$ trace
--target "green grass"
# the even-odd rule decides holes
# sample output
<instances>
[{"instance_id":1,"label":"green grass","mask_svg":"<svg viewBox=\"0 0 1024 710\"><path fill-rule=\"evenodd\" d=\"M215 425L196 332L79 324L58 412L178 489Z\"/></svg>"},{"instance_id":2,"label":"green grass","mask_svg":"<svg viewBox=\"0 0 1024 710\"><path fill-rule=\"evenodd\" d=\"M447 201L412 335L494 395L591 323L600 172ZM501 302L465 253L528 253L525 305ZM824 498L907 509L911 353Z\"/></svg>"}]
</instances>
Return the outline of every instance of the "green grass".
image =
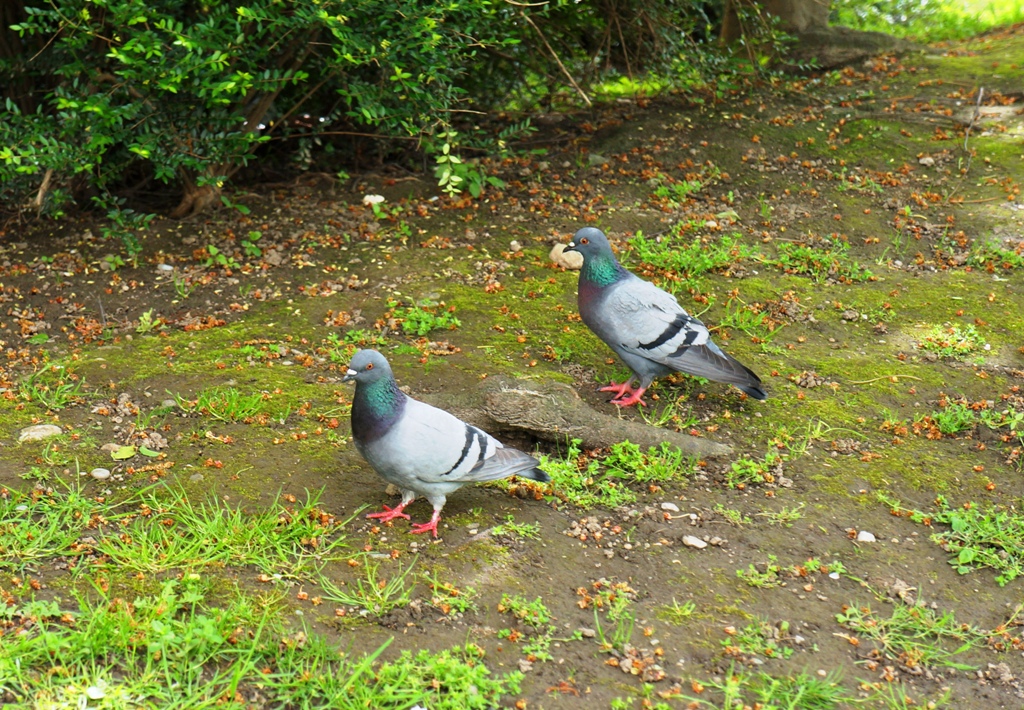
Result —
<instances>
[{"instance_id":1,"label":"green grass","mask_svg":"<svg viewBox=\"0 0 1024 710\"><path fill-rule=\"evenodd\" d=\"M502 598L498 606L498 612L509 613L526 624L536 627L548 624L551 619L550 613L540 597L531 602L518 595L503 594Z\"/></svg>"},{"instance_id":2,"label":"green grass","mask_svg":"<svg viewBox=\"0 0 1024 710\"><path fill-rule=\"evenodd\" d=\"M528 539L537 540L541 539L539 523L517 523L512 515L508 515L504 523L499 524L493 528L492 534L496 536L501 536L506 535L518 539Z\"/></svg>"},{"instance_id":3,"label":"green grass","mask_svg":"<svg viewBox=\"0 0 1024 710\"><path fill-rule=\"evenodd\" d=\"M319 493L309 494L305 503L291 507L278 499L267 510L251 513L214 501L197 504L191 502L183 491L173 491L168 498L151 493L141 495L137 506L111 517L117 523L95 545L97 552L109 557L110 564L123 571L153 573L168 570L253 566L265 573L292 576L319 568L324 562L344 560L350 553L342 528L351 520L337 520L318 506Z\"/></svg>"},{"instance_id":4,"label":"green grass","mask_svg":"<svg viewBox=\"0 0 1024 710\"><path fill-rule=\"evenodd\" d=\"M60 365L49 365L25 377L19 384L19 394L22 399L31 402L37 402L49 410L58 411L83 400L82 391L85 381L73 372Z\"/></svg>"},{"instance_id":5,"label":"green grass","mask_svg":"<svg viewBox=\"0 0 1024 710\"><path fill-rule=\"evenodd\" d=\"M954 657L985 643L988 635L968 625L957 621L952 612L941 613L923 605L911 606L895 604L890 616L886 617L868 607L848 606L835 617L841 626L875 642L880 653L886 658L912 668L922 666L928 667L943 666L967 671L973 667L956 661Z\"/></svg>"},{"instance_id":6,"label":"green grass","mask_svg":"<svg viewBox=\"0 0 1024 710\"><path fill-rule=\"evenodd\" d=\"M747 457L742 457L731 464L730 468L726 473L726 482L729 487L743 489L749 484L756 484L771 483L775 481L774 473L782 465L783 455L774 450L769 450L761 461Z\"/></svg>"},{"instance_id":7,"label":"green grass","mask_svg":"<svg viewBox=\"0 0 1024 710\"><path fill-rule=\"evenodd\" d=\"M48 493L36 490L26 494L13 489L0 497L0 569L20 573L26 567L54 557L65 557L73 560L88 553L88 549L77 544L92 521L98 520L97 516L111 515L111 508L83 495L80 489L68 488L63 491Z\"/></svg>"},{"instance_id":8,"label":"green grass","mask_svg":"<svg viewBox=\"0 0 1024 710\"><path fill-rule=\"evenodd\" d=\"M266 423L271 420L284 421L290 412L288 407L281 407L271 404L273 395L263 392L244 393L233 387L212 387L201 391L193 401L178 397L177 401L180 408L190 414L196 413L226 422Z\"/></svg>"},{"instance_id":9,"label":"green grass","mask_svg":"<svg viewBox=\"0 0 1024 710\"><path fill-rule=\"evenodd\" d=\"M686 707L728 710L744 707L760 707L775 710L830 710L848 707L849 703L857 701L841 684L839 673L831 673L824 677L816 677L803 672L794 675L774 676L764 673L752 674L730 668L721 681L707 681L706 686L715 697L685 697L691 704Z\"/></svg>"},{"instance_id":10,"label":"green grass","mask_svg":"<svg viewBox=\"0 0 1024 710\"><path fill-rule=\"evenodd\" d=\"M104 708L157 707L168 709L245 708L256 690L270 707L406 710L417 704L436 710L493 708L504 695L518 693L521 673L493 676L482 662L483 652L472 644L438 652L404 652L396 659L379 665L376 660L387 644L368 654L342 655L326 639L307 628L293 628L282 623L275 598L246 596L240 589L229 595L214 595L204 576L193 574L165 581L157 592L124 599L98 593L69 606L59 601L22 601L5 607L0 615L17 632L6 635L0 649L0 693L9 693L25 706L41 708L75 707Z\"/></svg>"},{"instance_id":11,"label":"green grass","mask_svg":"<svg viewBox=\"0 0 1024 710\"><path fill-rule=\"evenodd\" d=\"M356 579L354 583L350 583L340 586L321 575L317 581L323 589L325 599L364 610L376 616L381 616L395 609L407 606L412 600L412 590L408 578L416 562L415 558L404 570L400 564L396 573L388 579L380 575L380 563L366 557L364 561L364 577Z\"/></svg>"},{"instance_id":12,"label":"green grass","mask_svg":"<svg viewBox=\"0 0 1024 710\"><path fill-rule=\"evenodd\" d=\"M928 513L904 508L897 500L884 496L879 496L895 513L930 527L939 524L949 527L931 535L931 539L952 557L948 562L962 575L979 568L990 568L997 572L996 581L1002 587L1024 574L1024 515L1009 509L992 507L983 509L970 503L954 508L944 496L937 496L935 512Z\"/></svg>"},{"instance_id":13,"label":"green grass","mask_svg":"<svg viewBox=\"0 0 1024 710\"><path fill-rule=\"evenodd\" d=\"M692 618L696 610L696 604L692 601L688 601L683 604L679 604L673 597L672 604L661 607L657 612L657 617L662 620L675 625L680 625Z\"/></svg>"},{"instance_id":14,"label":"green grass","mask_svg":"<svg viewBox=\"0 0 1024 710\"><path fill-rule=\"evenodd\" d=\"M995 27L1007 26L1024 21L1024 5L1018 0L966 0L962 2L943 0L882 0L878 3L864 0L837 0L830 6L835 16L834 23L862 30L880 31L921 42L929 42L970 38Z\"/></svg>"},{"instance_id":15,"label":"green grass","mask_svg":"<svg viewBox=\"0 0 1024 710\"><path fill-rule=\"evenodd\" d=\"M781 622L776 626L765 620L759 619L740 629L728 627L732 632L727 638L720 641L727 655L744 658L751 656L763 657L768 659L789 658L793 653L793 648L782 644L788 637L789 622Z\"/></svg>"}]
</instances>

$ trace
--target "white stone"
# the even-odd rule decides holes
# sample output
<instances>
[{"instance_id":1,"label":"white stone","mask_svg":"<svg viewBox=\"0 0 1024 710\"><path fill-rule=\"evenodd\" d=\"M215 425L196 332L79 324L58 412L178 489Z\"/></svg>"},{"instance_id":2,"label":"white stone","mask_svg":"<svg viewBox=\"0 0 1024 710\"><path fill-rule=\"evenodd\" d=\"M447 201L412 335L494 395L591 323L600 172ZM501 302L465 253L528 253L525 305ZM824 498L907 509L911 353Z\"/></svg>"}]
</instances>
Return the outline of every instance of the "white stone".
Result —
<instances>
[{"instance_id":1,"label":"white stone","mask_svg":"<svg viewBox=\"0 0 1024 710\"><path fill-rule=\"evenodd\" d=\"M364 206L368 206L378 204L384 202L385 200L384 196L373 194L368 194L363 197L362 202Z\"/></svg>"},{"instance_id":2,"label":"white stone","mask_svg":"<svg viewBox=\"0 0 1024 710\"><path fill-rule=\"evenodd\" d=\"M558 265L570 270L580 270L583 265L583 256L577 252L573 251L565 253L566 244L555 244L549 254L549 259Z\"/></svg>"},{"instance_id":3,"label":"white stone","mask_svg":"<svg viewBox=\"0 0 1024 710\"><path fill-rule=\"evenodd\" d=\"M875 535L867 531L862 531L858 532L856 539L859 542L867 542L872 543L877 541Z\"/></svg>"},{"instance_id":4,"label":"white stone","mask_svg":"<svg viewBox=\"0 0 1024 710\"><path fill-rule=\"evenodd\" d=\"M682 543L687 546L693 547L699 549L703 549L707 547L708 543L692 535L687 535L682 537Z\"/></svg>"},{"instance_id":5,"label":"white stone","mask_svg":"<svg viewBox=\"0 0 1024 710\"><path fill-rule=\"evenodd\" d=\"M919 164L926 166L933 166L935 163L935 159L929 156L924 156L918 159Z\"/></svg>"},{"instance_id":6,"label":"white stone","mask_svg":"<svg viewBox=\"0 0 1024 710\"><path fill-rule=\"evenodd\" d=\"M90 471L90 475L94 478L98 480L104 480L108 479L111 475L110 470L105 468L95 468Z\"/></svg>"},{"instance_id":7,"label":"white stone","mask_svg":"<svg viewBox=\"0 0 1024 710\"><path fill-rule=\"evenodd\" d=\"M663 502L660 507L664 511L679 512L679 508L676 504L669 502Z\"/></svg>"},{"instance_id":8,"label":"white stone","mask_svg":"<svg viewBox=\"0 0 1024 710\"><path fill-rule=\"evenodd\" d=\"M21 442L43 440L63 433L62 427L50 424L40 424L27 427L20 431L18 441Z\"/></svg>"}]
</instances>

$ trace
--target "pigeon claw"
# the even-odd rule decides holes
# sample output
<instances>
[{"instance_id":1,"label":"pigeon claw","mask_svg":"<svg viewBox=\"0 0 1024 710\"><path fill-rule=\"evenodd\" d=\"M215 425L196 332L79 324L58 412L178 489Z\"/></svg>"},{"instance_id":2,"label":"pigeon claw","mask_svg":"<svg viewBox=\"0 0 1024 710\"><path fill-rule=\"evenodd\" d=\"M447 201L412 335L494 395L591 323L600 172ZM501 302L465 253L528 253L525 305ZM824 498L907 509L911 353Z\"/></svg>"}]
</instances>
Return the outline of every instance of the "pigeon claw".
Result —
<instances>
[{"instance_id":1,"label":"pigeon claw","mask_svg":"<svg viewBox=\"0 0 1024 710\"><path fill-rule=\"evenodd\" d=\"M383 506L384 510L380 512L368 514L366 518L378 519L382 522L387 522L399 517L407 519L411 519L409 515L402 512L405 504L401 504L392 509L385 505Z\"/></svg>"},{"instance_id":2,"label":"pigeon claw","mask_svg":"<svg viewBox=\"0 0 1024 710\"><path fill-rule=\"evenodd\" d=\"M613 382L609 385L598 389L598 391L605 392L615 392L615 399L620 399L633 392L631 385L632 380L627 380L621 383L617 383Z\"/></svg>"},{"instance_id":3,"label":"pigeon claw","mask_svg":"<svg viewBox=\"0 0 1024 710\"><path fill-rule=\"evenodd\" d=\"M647 406L647 403L641 398L646 388L641 388L634 391L630 392L628 396L621 396L610 401L617 406L622 407L627 407L635 405Z\"/></svg>"},{"instance_id":4,"label":"pigeon claw","mask_svg":"<svg viewBox=\"0 0 1024 710\"><path fill-rule=\"evenodd\" d=\"M438 535L437 526L440 516L439 512L435 512L430 521L427 523L414 524L411 530L411 534L420 534L428 532L431 532L433 537L437 539Z\"/></svg>"}]
</instances>

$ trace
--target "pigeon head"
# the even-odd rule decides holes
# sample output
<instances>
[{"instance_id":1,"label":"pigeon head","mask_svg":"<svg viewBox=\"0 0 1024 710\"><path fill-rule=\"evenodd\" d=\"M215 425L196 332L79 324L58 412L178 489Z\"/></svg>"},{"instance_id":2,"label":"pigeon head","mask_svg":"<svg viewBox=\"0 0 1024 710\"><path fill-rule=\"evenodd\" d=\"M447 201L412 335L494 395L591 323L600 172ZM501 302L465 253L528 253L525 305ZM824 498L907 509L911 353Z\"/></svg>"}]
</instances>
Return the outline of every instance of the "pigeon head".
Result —
<instances>
[{"instance_id":1,"label":"pigeon head","mask_svg":"<svg viewBox=\"0 0 1024 710\"><path fill-rule=\"evenodd\" d=\"M604 233L595 228L589 227L578 230L573 238L566 247L564 251L575 251L580 253L586 262L596 257L612 254L610 243Z\"/></svg>"},{"instance_id":2,"label":"pigeon head","mask_svg":"<svg viewBox=\"0 0 1024 710\"><path fill-rule=\"evenodd\" d=\"M342 381L346 382L354 380L358 383L370 384L384 378L392 378L392 372L389 364L385 357L376 350L364 349L356 352Z\"/></svg>"},{"instance_id":3,"label":"pigeon head","mask_svg":"<svg viewBox=\"0 0 1024 710\"><path fill-rule=\"evenodd\" d=\"M578 230L572 240L566 247L564 251L576 251L583 256L584 262L580 278L582 284L588 284L593 287L602 288L609 286L626 277L628 273L618 262L604 233L596 228L589 227Z\"/></svg>"}]
</instances>

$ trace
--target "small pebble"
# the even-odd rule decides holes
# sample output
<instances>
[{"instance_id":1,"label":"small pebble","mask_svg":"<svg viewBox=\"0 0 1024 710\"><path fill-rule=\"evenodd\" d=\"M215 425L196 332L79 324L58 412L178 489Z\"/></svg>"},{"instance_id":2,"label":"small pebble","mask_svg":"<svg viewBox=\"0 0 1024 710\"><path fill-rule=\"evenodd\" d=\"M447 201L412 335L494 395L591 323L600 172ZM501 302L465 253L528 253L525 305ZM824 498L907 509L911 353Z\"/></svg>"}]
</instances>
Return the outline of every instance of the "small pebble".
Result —
<instances>
[{"instance_id":1,"label":"small pebble","mask_svg":"<svg viewBox=\"0 0 1024 710\"><path fill-rule=\"evenodd\" d=\"M660 508L665 511L675 512L679 512L679 508L676 504L669 502L662 502Z\"/></svg>"},{"instance_id":2,"label":"small pebble","mask_svg":"<svg viewBox=\"0 0 1024 710\"><path fill-rule=\"evenodd\" d=\"M40 424L27 427L20 431L18 439L19 442L34 441L43 440L63 433L62 427L50 424Z\"/></svg>"},{"instance_id":3,"label":"small pebble","mask_svg":"<svg viewBox=\"0 0 1024 710\"><path fill-rule=\"evenodd\" d=\"M708 543L692 535L687 535L682 537L682 543L687 546L693 547L699 549L703 549L707 547Z\"/></svg>"},{"instance_id":4,"label":"small pebble","mask_svg":"<svg viewBox=\"0 0 1024 710\"><path fill-rule=\"evenodd\" d=\"M95 468L90 471L90 475L95 479L100 480L105 480L110 478L111 474L110 470L105 468Z\"/></svg>"},{"instance_id":5,"label":"small pebble","mask_svg":"<svg viewBox=\"0 0 1024 710\"><path fill-rule=\"evenodd\" d=\"M162 263L157 265L157 270L163 272L168 273L174 271L174 265Z\"/></svg>"},{"instance_id":6,"label":"small pebble","mask_svg":"<svg viewBox=\"0 0 1024 710\"><path fill-rule=\"evenodd\" d=\"M876 538L874 534L863 530L858 532L856 539L859 542L867 542L871 543L876 542Z\"/></svg>"}]
</instances>

